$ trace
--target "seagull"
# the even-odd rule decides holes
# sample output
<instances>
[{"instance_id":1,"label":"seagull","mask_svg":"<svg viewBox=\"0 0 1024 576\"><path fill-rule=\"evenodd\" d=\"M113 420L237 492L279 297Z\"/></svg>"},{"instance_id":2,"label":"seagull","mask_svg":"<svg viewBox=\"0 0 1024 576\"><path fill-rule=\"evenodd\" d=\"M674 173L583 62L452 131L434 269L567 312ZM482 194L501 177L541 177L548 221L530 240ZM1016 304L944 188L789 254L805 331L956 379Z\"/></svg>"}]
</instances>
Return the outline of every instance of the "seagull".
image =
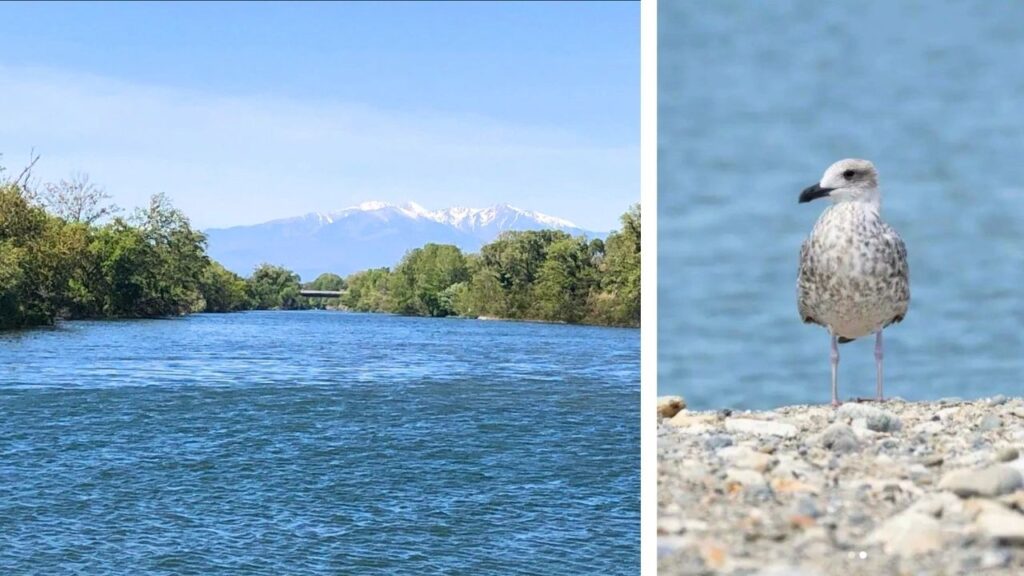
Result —
<instances>
[{"instance_id":1,"label":"seagull","mask_svg":"<svg viewBox=\"0 0 1024 576\"><path fill-rule=\"evenodd\" d=\"M797 283L798 311L803 322L818 324L828 329L831 340L831 370L832 406L839 406L837 380L839 356L838 345L875 333L876 401L883 401L883 329L905 318L910 299L907 254L903 240L880 216L881 195L878 186L878 173L870 161L859 159L844 159L833 164L827 169L819 182L803 190L799 197L799 204L827 197L833 202L821 215L801 249Z\"/></svg>"}]
</instances>

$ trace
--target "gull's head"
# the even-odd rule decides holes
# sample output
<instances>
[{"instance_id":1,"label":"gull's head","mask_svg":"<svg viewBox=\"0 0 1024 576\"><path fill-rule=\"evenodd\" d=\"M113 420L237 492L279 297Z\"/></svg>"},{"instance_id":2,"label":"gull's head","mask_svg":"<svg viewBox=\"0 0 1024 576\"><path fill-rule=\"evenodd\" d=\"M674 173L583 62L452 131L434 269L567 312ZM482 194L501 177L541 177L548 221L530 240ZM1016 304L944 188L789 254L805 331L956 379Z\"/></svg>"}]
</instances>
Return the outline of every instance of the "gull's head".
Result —
<instances>
[{"instance_id":1,"label":"gull's head","mask_svg":"<svg viewBox=\"0 0 1024 576\"><path fill-rule=\"evenodd\" d=\"M827 169L819 182L803 190L799 198L800 203L808 202L821 197L829 197L834 203L847 202L865 202L878 205L880 201L880 196L878 188L878 174L873 164L869 160L855 159L845 159L834 163Z\"/></svg>"}]
</instances>

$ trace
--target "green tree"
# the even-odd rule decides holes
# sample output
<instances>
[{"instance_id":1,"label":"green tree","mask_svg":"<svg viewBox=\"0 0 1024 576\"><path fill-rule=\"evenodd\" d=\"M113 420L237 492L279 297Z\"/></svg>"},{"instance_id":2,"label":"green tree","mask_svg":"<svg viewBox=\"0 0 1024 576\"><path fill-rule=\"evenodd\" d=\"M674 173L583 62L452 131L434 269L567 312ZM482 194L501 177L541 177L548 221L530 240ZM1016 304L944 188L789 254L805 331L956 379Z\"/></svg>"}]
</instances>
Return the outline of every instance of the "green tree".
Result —
<instances>
[{"instance_id":1,"label":"green tree","mask_svg":"<svg viewBox=\"0 0 1024 576\"><path fill-rule=\"evenodd\" d=\"M10 328L50 323L56 314L54 278L57 266L52 239L53 226L42 209L29 203L22 187L16 184L2 184L0 188L0 328Z\"/></svg>"},{"instance_id":2,"label":"green tree","mask_svg":"<svg viewBox=\"0 0 1024 576\"><path fill-rule=\"evenodd\" d=\"M601 294L594 297L592 301L593 316L596 321L609 324L635 326L640 324L641 276L641 222L640 205L633 205L621 218L622 229L612 233L605 243L605 252L601 264Z\"/></svg>"},{"instance_id":3,"label":"green tree","mask_svg":"<svg viewBox=\"0 0 1024 576\"><path fill-rule=\"evenodd\" d=\"M492 293L495 279L504 294L504 316L515 318L528 318L533 311L533 285L546 256L548 247L554 242L572 237L565 232L553 230L540 230L538 231L515 231L503 233L498 239L482 248L480 255L481 267L478 272L479 281L474 276L474 288ZM479 294L477 299L481 301L484 295Z\"/></svg>"},{"instance_id":4,"label":"green tree","mask_svg":"<svg viewBox=\"0 0 1024 576\"><path fill-rule=\"evenodd\" d=\"M160 286L160 257L156 246L150 243L142 230L129 224L121 218L116 218L113 222L101 228L95 235L88 249L93 266L86 278L86 294L96 295L90 310L107 317L140 317L164 315L170 312L166 308L165 290Z\"/></svg>"},{"instance_id":5,"label":"green tree","mask_svg":"<svg viewBox=\"0 0 1024 576\"><path fill-rule=\"evenodd\" d=\"M469 280L469 272L465 257L457 246L449 245L442 245L430 243L421 248L410 251L396 268L390 279L390 287L394 312L410 315L446 316L456 313L449 296L442 298L442 294L451 286Z\"/></svg>"},{"instance_id":6,"label":"green tree","mask_svg":"<svg viewBox=\"0 0 1024 576\"><path fill-rule=\"evenodd\" d=\"M539 317L548 320L571 322L578 322L586 316L587 308L587 300L594 282L595 272L592 261L590 247L583 237L577 238L565 238L555 241L548 247L546 257L539 271L535 292L536 309Z\"/></svg>"},{"instance_id":7,"label":"green tree","mask_svg":"<svg viewBox=\"0 0 1024 576\"><path fill-rule=\"evenodd\" d=\"M277 266L264 263L257 267L253 273L247 280L247 291L255 309L297 309L301 304L299 276L290 270Z\"/></svg>"},{"instance_id":8,"label":"green tree","mask_svg":"<svg viewBox=\"0 0 1024 576\"><path fill-rule=\"evenodd\" d=\"M363 312L386 312L392 310L389 288L390 270L385 267L358 272L351 275L346 279L347 290L341 299L343 305L352 310Z\"/></svg>"},{"instance_id":9,"label":"green tree","mask_svg":"<svg viewBox=\"0 0 1024 576\"><path fill-rule=\"evenodd\" d=\"M249 309L252 305L247 289L247 282L238 275L224 268L221 264L211 261L204 272L200 285L200 289L204 303L204 312L231 312Z\"/></svg>"}]
</instances>

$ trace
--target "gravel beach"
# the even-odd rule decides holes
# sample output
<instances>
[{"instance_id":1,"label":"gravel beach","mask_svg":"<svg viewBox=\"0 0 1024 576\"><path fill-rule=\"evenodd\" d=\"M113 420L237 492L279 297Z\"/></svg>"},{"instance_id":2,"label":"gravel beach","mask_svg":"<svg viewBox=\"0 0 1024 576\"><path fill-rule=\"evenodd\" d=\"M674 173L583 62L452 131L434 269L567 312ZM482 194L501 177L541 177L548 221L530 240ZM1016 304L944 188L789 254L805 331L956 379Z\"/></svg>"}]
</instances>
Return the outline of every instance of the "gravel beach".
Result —
<instances>
[{"instance_id":1,"label":"gravel beach","mask_svg":"<svg viewBox=\"0 0 1024 576\"><path fill-rule=\"evenodd\" d=\"M658 536L659 574L737 574L767 576L863 575L1024 574L1024 399L999 397L977 400L946 399L932 402L907 402L896 398L882 403L847 403L840 406L788 406L769 411L689 411L681 398L660 398L658 408Z\"/></svg>"}]
</instances>

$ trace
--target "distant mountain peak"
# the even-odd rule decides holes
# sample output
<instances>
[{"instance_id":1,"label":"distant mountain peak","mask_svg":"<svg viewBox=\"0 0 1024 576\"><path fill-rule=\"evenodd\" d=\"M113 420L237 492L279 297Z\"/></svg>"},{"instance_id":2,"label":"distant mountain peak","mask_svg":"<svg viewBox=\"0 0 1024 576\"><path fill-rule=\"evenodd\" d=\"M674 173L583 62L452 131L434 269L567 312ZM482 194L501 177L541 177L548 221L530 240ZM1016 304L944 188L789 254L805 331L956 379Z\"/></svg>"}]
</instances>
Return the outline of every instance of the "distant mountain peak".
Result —
<instances>
[{"instance_id":1,"label":"distant mountain peak","mask_svg":"<svg viewBox=\"0 0 1024 576\"><path fill-rule=\"evenodd\" d=\"M475 251L507 230L557 229L576 235L583 234L595 236L567 220L501 203L484 208L454 207L438 210L430 210L414 202L398 204L380 201L366 201L335 212L315 212L254 225L208 230L209 253L229 269L246 276L260 262L272 262L292 269L308 280L322 272L346 274L362 269L395 265L405 252L429 242L454 244L467 251Z\"/></svg>"},{"instance_id":2,"label":"distant mountain peak","mask_svg":"<svg viewBox=\"0 0 1024 576\"><path fill-rule=\"evenodd\" d=\"M477 208L458 206L432 211L412 201L399 204L377 201L365 201L359 204L340 211L326 214L316 213L320 220L330 223L339 218L358 212L372 212L387 211L400 214L413 219L424 219L465 229L475 229L496 222L507 225L512 225L521 217L549 227L559 229L580 229L577 225L568 220L533 211L522 209L507 203L500 203L484 208Z\"/></svg>"}]
</instances>

